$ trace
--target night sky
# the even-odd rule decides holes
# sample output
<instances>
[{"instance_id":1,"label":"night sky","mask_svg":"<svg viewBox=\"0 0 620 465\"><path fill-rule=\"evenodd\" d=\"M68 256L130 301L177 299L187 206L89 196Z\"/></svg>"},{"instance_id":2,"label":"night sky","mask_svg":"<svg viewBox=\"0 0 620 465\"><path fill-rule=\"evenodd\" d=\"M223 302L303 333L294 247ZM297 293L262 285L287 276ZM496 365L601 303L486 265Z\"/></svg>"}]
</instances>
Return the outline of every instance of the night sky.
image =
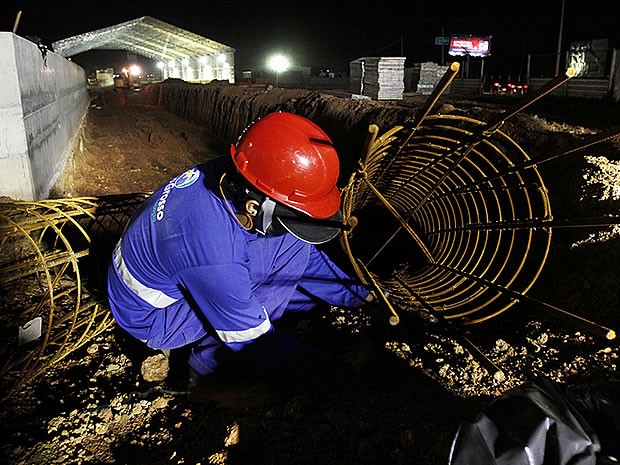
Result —
<instances>
[{"instance_id":1,"label":"night sky","mask_svg":"<svg viewBox=\"0 0 620 465\"><path fill-rule=\"evenodd\" d=\"M407 56L407 64L427 61L442 62L442 47L434 45L434 36L456 34L470 34L491 36L491 56L485 59L485 71L497 75L524 74L528 54L555 54L558 45L562 0L547 0L512 2L463 1L459 2L443 2L435 0L400 2L373 2L370 9L361 7L361 3L317 0L313 2L279 1L264 2L222 1L95 1L4 1L0 7L3 31L12 30L17 12L23 10L17 33L22 36L38 36L48 45L55 41L144 16L150 16L235 48L236 70L264 67L269 56L277 52L287 55L293 64L347 72L351 60L371 56ZM614 48L620 48L620 2L616 0L566 1L563 28L563 50L571 41L609 38ZM444 57L446 64L455 59L447 55L447 47Z\"/></svg>"}]
</instances>

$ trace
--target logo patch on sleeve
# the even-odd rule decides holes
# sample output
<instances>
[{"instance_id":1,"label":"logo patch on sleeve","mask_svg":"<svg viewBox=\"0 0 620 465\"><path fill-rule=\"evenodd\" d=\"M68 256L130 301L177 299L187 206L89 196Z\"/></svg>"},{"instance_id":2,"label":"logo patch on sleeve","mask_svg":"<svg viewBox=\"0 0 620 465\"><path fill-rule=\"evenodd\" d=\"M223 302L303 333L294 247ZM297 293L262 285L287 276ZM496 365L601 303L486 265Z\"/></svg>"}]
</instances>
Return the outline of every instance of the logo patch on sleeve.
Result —
<instances>
[{"instance_id":1,"label":"logo patch on sleeve","mask_svg":"<svg viewBox=\"0 0 620 465\"><path fill-rule=\"evenodd\" d=\"M175 179L174 186L177 188L185 188L190 186L195 183L198 179L200 175L200 171L196 168L193 168L180 175Z\"/></svg>"},{"instance_id":2,"label":"logo patch on sleeve","mask_svg":"<svg viewBox=\"0 0 620 465\"><path fill-rule=\"evenodd\" d=\"M176 188L180 189L188 187L195 183L200 178L200 172L197 168L193 168L188 170L170 181L165 187L161 196L153 207L151 215L153 222L163 220L165 213L165 208L168 197L171 193L172 189Z\"/></svg>"}]
</instances>

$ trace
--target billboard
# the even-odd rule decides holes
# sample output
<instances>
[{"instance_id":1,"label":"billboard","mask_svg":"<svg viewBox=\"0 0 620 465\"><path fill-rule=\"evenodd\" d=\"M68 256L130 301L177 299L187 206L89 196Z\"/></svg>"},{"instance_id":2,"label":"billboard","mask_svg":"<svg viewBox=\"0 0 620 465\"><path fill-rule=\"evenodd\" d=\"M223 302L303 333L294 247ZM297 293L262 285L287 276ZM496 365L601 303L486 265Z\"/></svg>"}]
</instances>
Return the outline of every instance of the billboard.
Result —
<instances>
[{"instance_id":1,"label":"billboard","mask_svg":"<svg viewBox=\"0 0 620 465\"><path fill-rule=\"evenodd\" d=\"M452 35L450 38L448 54L454 56L464 56L485 57L490 55L490 36Z\"/></svg>"}]
</instances>

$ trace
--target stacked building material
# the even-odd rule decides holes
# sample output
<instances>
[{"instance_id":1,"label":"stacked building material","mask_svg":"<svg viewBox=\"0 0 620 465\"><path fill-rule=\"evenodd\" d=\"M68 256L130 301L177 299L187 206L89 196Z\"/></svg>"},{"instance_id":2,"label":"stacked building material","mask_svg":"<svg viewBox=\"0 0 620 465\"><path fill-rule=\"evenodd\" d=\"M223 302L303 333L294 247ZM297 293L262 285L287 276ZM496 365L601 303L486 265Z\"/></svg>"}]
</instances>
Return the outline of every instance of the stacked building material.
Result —
<instances>
[{"instance_id":1,"label":"stacked building material","mask_svg":"<svg viewBox=\"0 0 620 465\"><path fill-rule=\"evenodd\" d=\"M350 63L350 85L352 93L358 93L376 100L399 100L403 98L404 86L404 69L405 57L367 57L355 60Z\"/></svg>"},{"instance_id":2,"label":"stacked building material","mask_svg":"<svg viewBox=\"0 0 620 465\"><path fill-rule=\"evenodd\" d=\"M430 95L435 87L447 70L449 66L442 66L433 62L427 62L423 63L415 63L413 66L413 83L417 93L424 95Z\"/></svg>"},{"instance_id":3,"label":"stacked building material","mask_svg":"<svg viewBox=\"0 0 620 465\"><path fill-rule=\"evenodd\" d=\"M350 62L349 67L349 78L350 76L349 85L349 90L355 95L362 95L363 91L364 65L363 59L359 59Z\"/></svg>"}]
</instances>

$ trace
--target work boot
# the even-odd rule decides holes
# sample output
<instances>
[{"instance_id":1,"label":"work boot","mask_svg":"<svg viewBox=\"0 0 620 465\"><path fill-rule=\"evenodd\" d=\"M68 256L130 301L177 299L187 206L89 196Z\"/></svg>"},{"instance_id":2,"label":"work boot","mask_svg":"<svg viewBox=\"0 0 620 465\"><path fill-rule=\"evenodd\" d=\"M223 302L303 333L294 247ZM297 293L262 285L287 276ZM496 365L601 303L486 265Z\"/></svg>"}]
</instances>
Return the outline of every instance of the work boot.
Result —
<instances>
[{"instance_id":1,"label":"work boot","mask_svg":"<svg viewBox=\"0 0 620 465\"><path fill-rule=\"evenodd\" d=\"M200 380L201 376L196 370L191 367L190 367L188 372L188 376L187 391L189 393L195 391L198 387Z\"/></svg>"}]
</instances>

